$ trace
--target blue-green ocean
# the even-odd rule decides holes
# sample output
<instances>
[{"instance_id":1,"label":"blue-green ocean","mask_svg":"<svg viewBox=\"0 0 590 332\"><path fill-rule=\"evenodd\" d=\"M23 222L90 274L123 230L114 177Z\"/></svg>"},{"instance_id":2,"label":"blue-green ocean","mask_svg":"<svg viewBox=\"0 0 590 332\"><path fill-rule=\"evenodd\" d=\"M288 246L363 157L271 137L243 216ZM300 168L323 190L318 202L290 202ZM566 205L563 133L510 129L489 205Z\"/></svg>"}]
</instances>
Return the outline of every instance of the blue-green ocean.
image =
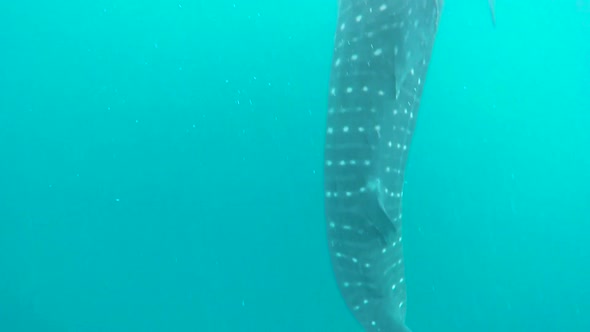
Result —
<instances>
[{"instance_id":1,"label":"blue-green ocean","mask_svg":"<svg viewBox=\"0 0 590 332\"><path fill-rule=\"evenodd\" d=\"M324 221L323 150L328 91L338 1L212 0L113 0L79 1L4 0L0 2L0 332L275 332L361 332L339 296L330 266ZM408 307L407 322L414 332L589 332L590 326L590 6L587 0L497 0L497 28L492 27L487 0L446 0L410 154L404 194L404 234Z\"/></svg>"}]
</instances>

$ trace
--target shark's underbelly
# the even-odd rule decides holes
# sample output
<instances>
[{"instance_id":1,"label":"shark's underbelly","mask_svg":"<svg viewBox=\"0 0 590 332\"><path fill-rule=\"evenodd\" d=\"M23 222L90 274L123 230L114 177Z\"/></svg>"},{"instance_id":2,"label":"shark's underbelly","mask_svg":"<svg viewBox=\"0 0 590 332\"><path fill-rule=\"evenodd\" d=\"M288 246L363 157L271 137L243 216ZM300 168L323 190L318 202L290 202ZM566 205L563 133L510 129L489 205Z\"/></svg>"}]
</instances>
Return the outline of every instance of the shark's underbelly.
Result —
<instances>
[{"instance_id":1,"label":"shark's underbelly","mask_svg":"<svg viewBox=\"0 0 590 332\"><path fill-rule=\"evenodd\" d=\"M341 0L332 67L325 150L325 207L329 246L335 277L342 295L350 310L367 331L398 332L405 331L406 293L404 270L401 203L402 199L405 168L436 28L439 9L435 0Z\"/></svg>"}]
</instances>

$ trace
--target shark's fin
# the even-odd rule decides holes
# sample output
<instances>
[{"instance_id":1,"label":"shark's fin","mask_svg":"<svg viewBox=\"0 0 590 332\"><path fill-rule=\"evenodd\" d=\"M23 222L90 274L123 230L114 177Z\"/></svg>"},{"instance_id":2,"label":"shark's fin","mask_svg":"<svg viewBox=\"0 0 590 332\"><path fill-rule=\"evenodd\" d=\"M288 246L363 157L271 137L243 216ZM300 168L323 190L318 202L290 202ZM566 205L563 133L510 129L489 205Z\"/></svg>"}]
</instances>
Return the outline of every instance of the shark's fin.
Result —
<instances>
[{"instance_id":1,"label":"shark's fin","mask_svg":"<svg viewBox=\"0 0 590 332\"><path fill-rule=\"evenodd\" d=\"M393 221L386 211L383 205L383 198L384 194L382 185L379 179L370 182L368 186L371 192L366 197L367 200L364 205L364 214L367 221L372 225L383 241L384 246L393 242L397 237L398 230Z\"/></svg>"},{"instance_id":2,"label":"shark's fin","mask_svg":"<svg viewBox=\"0 0 590 332\"><path fill-rule=\"evenodd\" d=\"M493 26L496 27L496 23L495 6L495 0L488 0L492 21Z\"/></svg>"}]
</instances>

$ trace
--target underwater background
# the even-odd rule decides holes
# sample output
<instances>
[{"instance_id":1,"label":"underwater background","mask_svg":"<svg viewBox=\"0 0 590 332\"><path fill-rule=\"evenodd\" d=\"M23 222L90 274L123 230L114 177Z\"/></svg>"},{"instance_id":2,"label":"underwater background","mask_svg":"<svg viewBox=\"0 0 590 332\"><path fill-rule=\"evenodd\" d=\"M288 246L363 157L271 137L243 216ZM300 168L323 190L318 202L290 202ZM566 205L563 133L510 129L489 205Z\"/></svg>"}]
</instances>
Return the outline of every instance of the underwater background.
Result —
<instances>
[{"instance_id":1,"label":"underwater background","mask_svg":"<svg viewBox=\"0 0 590 332\"><path fill-rule=\"evenodd\" d=\"M337 1L214 0L172 1L146 0L52 1L24 0L0 2L0 332L257 331L362 331L340 300L329 262L323 214L323 143L328 84L337 11ZM414 332L503 331L590 332L590 153L590 4L584 0L497 1L497 27L493 29L486 1L447 0L445 6L427 80L407 170L404 200L404 236L408 293L408 324Z\"/></svg>"}]
</instances>

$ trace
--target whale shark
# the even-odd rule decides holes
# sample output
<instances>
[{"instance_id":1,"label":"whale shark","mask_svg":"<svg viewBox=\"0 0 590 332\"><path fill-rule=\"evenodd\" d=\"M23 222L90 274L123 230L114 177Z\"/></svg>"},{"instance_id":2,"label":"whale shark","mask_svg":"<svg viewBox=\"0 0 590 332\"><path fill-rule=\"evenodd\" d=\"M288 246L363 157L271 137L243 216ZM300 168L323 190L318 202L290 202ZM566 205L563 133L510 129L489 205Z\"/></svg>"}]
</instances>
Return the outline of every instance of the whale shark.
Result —
<instances>
[{"instance_id":1,"label":"whale shark","mask_svg":"<svg viewBox=\"0 0 590 332\"><path fill-rule=\"evenodd\" d=\"M443 0L339 0L338 14L331 68L324 154L325 217L331 264L340 293L349 310L367 332L410 332L405 322L407 303L402 230L402 202L405 170L427 71L439 23ZM489 0L494 25L493 0Z\"/></svg>"},{"instance_id":2,"label":"whale shark","mask_svg":"<svg viewBox=\"0 0 590 332\"><path fill-rule=\"evenodd\" d=\"M403 249L402 222L402 202L405 168L438 24L441 3L435 0L340 0L330 81L324 160L325 211L329 249L333 271L341 295L350 311L367 332L410 332L405 322L407 304Z\"/></svg>"}]
</instances>

